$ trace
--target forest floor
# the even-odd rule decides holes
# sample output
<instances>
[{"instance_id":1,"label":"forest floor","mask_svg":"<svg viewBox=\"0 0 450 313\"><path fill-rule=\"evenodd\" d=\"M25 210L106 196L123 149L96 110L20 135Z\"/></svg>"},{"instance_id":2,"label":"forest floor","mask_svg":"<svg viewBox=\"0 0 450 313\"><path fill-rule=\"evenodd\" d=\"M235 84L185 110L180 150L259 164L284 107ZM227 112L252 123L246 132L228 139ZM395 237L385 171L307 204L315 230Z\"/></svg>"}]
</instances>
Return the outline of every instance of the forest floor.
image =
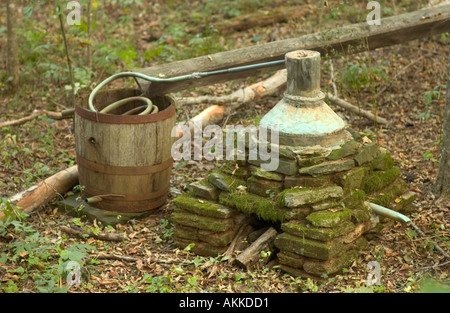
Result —
<instances>
[{"instance_id":1,"label":"forest floor","mask_svg":"<svg viewBox=\"0 0 450 313\"><path fill-rule=\"evenodd\" d=\"M64 215L54 201L30 215L7 226L0 224L0 292L46 292L63 291L83 293L88 292L266 292L275 293L298 292L375 292L398 293L424 291L450 291L450 263L432 245L431 240L450 253L450 203L438 203L433 194L433 185L438 171L440 134L444 104L449 42L448 33L372 51L332 59L333 74L328 59L322 64L322 87L330 91L334 82L340 96L364 109L373 110L390 121L390 125L384 127L337 107L331 107L357 131L370 130L376 134L378 143L390 151L403 178L419 196L414 203L415 211L408 216L427 236L422 238L413 230L391 220L384 220L382 232L370 241L370 249L340 274L318 281L286 275L275 266L269 267L261 263L246 271L218 258L201 257L175 247L172 237L173 232L169 217L173 209L172 198L178 192L184 192L187 184L204 177L206 172L215 168L214 162L192 161L175 163L171 181L172 193L165 205L144 218L131 220L113 227ZM162 1L127 7L114 6L105 0L97 9L113 19L127 24L127 31L119 28L105 39L114 42L131 33L134 54L129 51L113 61L117 68L92 69L92 82L98 82L115 72L131 67L142 67L186 57L179 51L191 49L189 57L281 39L289 38L342 24L360 22L366 11L362 6L326 8L320 24L316 13L296 21L255 28L225 36L191 36L188 43L181 39L186 32L166 25L182 19L181 28L212 22L206 18L198 16L202 1L193 2L189 21L180 13L175 16L171 10L180 1ZM73 164L75 155L72 120L52 120L44 116L18 126L0 128L0 195L6 198ZM21 60L25 85L18 96L3 96L0 100L0 123L29 115L36 108L60 110L68 107L69 99L64 88L68 83L67 76L54 77L59 71L34 72L44 60L36 56L34 61ZM228 124L248 124L266 114L282 97L281 93L245 105L226 118ZM177 96L224 95L269 75L177 93ZM90 230L124 234L124 240L120 242L75 237L61 232L61 226L75 224ZM261 1L261 7L243 7L231 0L225 10L210 11L211 15L226 19L258 9L273 10L278 3ZM83 262L81 284L68 287L63 268L71 260ZM367 263L378 260L381 267L381 286L369 286L365 283L368 275ZM183 120L201 111L206 105L176 108L178 119ZM64 68L64 56L61 41L53 46L59 54L50 55L49 59ZM381 1L387 15L399 14L411 10L407 5L394 7ZM49 45L59 40L57 24L53 18L53 37L46 37L42 45ZM103 25L97 25L92 39L102 41ZM30 41L32 30L22 30L20 35ZM45 11L36 9L31 17L37 20ZM149 39L153 29L160 33L159 39ZM318 13L317 6L306 1L305 6ZM86 47L74 39L72 43L75 47ZM196 41L203 49L191 50ZM6 40L0 42L1 51L5 51ZM212 42L221 45L208 51Z\"/></svg>"}]
</instances>

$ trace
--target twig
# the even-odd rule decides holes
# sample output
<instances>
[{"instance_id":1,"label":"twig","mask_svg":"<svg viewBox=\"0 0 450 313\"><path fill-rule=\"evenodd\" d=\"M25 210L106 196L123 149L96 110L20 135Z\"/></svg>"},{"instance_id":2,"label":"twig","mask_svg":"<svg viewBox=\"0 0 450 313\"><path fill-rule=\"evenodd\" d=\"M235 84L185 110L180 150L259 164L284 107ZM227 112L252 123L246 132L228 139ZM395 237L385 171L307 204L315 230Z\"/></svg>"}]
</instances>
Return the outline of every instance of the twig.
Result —
<instances>
[{"instance_id":1,"label":"twig","mask_svg":"<svg viewBox=\"0 0 450 313\"><path fill-rule=\"evenodd\" d=\"M330 93L327 94L327 95L329 99L332 103L348 110L358 115L366 118L376 122L380 124L388 125L389 123L386 119L378 116L368 111L359 108L349 103L348 102L334 96Z\"/></svg>"},{"instance_id":2,"label":"twig","mask_svg":"<svg viewBox=\"0 0 450 313\"><path fill-rule=\"evenodd\" d=\"M444 256L448 259L450 260L450 255L443 250L438 244L432 241L429 242L437 249L435 250L437 250ZM412 222L410 222L409 221L408 226L410 226L422 237L426 237L426 236L419 227Z\"/></svg>"},{"instance_id":3,"label":"twig","mask_svg":"<svg viewBox=\"0 0 450 313\"><path fill-rule=\"evenodd\" d=\"M87 48L87 65L90 70L92 66L92 62L91 43L91 5L92 7L91 1L88 1L87 12L87 37L88 41Z\"/></svg>"},{"instance_id":4,"label":"twig","mask_svg":"<svg viewBox=\"0 0 450 313\"><path fill-rule=\"evenodd\" d=\"M391 81L391 84L393 80L394 80L404 72L411 66L416 63L422 59L426 56L429 56L429 53L428 55L422 56L410 63L404 67L399 71L395 74ZM374 97L376 99L384 92L386 91L389 85L388 86L384 86Z\"/></svg>"},{"instance_id":5,"label":"twig","mask_svg":"<svg viewBox=\"0 0 450 313\"><path fill-rule=\"evenodd\" d=\"M123 241L123 237L121 234L109 233L103 233L101 232L97 234L92 233L94 232L84 230L84 229L74 226L69 227L65 226L61 226L61 230L64 232L84 238L86 234L88 237L92 237L100 240L117 241Z\"/></svg>"},{"instance_id":6,"label":"twig","mask_svg":"<svg viewBox=\"0 0 450 313\"><path fill-rule=\"evenodd\" d=\"M97 257L97 259L110 260L114 260L131 262L135 262L139 260L139 258L128 256L113 254L99 254Z\"/></svg>"},{"instance_id":7,"label":"twig","mask_svg":"<svg viewBox=\"0 0 450 313\"><path fill-rule=\"evenodd\" d=\"M65 33L63 21L62 16L61 8L58 6L58 14L60 25L61 30L64 42L65 49L68 67L69 72L69 76L72 89L71 95L72 99L72 103L74 106L75 102L75 86L73 74L72 69L71 60L70 58L68 45Z\"/></svg>"},{"instance_id":8,"label":"twig","mask_svg":"<svg viewBox=\"0 0 450 313\"><path fill-rule=\"evenodd\" d=\"M0 123L0 128L10 126L14 126L23 124L36 118L42 115L46 115L50 118L55 120L59 120L73 117L74 109L68 109L60 112L55 112L43 110L36 110L30 115L16 120L10 121L8 121Z\"/></svg>"},{"instance_id":9,"label":"twig","mask_svg":"<svg viewBox=\"0 0 450 313\"><path fill-rule=\"evenodd\" d=\"M443 266L449 264L450 264L450 261L449 261L442 263L433 265L428 267L424 267L423 269L432 269Z\"/></svg>"},{"instance_id":10,"label":"twig","mask_svg":"<svg viewBox=\"0 0 450 313\"><path fill-rule=\"evenodd\" d=\"M329 62L330 68L330 80L332 84L333 90L333 94L336 98L338 95L337 88L335 83L334 80L334 68L332 60L330 58Z\"/></svg>"}]
</instances>

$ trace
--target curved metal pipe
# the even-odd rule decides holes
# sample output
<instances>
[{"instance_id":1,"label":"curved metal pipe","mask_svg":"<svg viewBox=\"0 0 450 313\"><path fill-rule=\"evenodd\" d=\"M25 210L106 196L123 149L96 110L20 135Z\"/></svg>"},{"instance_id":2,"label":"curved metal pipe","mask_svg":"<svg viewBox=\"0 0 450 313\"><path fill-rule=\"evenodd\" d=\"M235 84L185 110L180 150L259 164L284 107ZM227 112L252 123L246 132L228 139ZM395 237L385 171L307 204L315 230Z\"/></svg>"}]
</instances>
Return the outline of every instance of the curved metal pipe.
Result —
<instances>
[{"instance_id":1,"label":"curved metal pipe","mask_svg":"<svg viewBox=\"0 0 450 313\"><path fill-rule=\"evenodd\" d=\"M94 107L93 102L95 96L99 90L109 83L117 79L125 77L133 77L142 79L147 81L161 83L165 83L176 82L191 79L198 79L209 76L222 74L239 72L244 71L285 64L285 59L280 60L262 63L243 66L220 70L208 72L195 72L191 74L183 75L175 77L167 78L161 78L148 76L144 74L135 72L124 72L115 74L107 78L94 88L89 97L88 102L89 109L92 111L97 112L96 108Z\"/></svg>"},{"instance_id":2,"label":"curved metal pipe","mask_svg":"<svg viewBox=\"0 0 450 313\"><path fill-rule=\"evenodd\" d=\"M134 101L141 101L146 103L146 109L142 112L137 115L142 115L147 114L151 112L154 106L150 99L149 99L145 97L130 97L128 98L122 99L111 104L106 107L99 112L102 113L107 113L112 110L124 104Z\"/></svg>"},{"instance_id":3,"label":"curved metal pipe","mask_svg":"<svg viewBox=\"0 0 450 313\"><path fill-rule=\"evenodd\" d=\"M408 217L402 214L379 205L370 202L366 202L367 205L377 214L403 223L406 224L410 223L411 221Z\"/></svg>"}]
</instances>

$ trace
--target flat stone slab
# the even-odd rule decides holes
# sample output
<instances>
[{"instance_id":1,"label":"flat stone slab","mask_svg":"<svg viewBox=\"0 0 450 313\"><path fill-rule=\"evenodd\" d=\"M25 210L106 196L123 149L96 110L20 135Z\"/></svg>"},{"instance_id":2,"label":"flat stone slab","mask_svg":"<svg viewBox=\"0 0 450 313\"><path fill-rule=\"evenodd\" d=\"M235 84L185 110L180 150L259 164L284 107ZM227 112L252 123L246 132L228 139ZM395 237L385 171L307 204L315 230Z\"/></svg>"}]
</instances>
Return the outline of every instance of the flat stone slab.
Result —
<instances>
[{"instance_id":1,"label":"flat stone slab","mask_svg":"<svg viewBox=\"0 0 450 313\"><path fill-rule=\"evenodd\" d=\"M182 225L209 231L216 232L222 232L226 231L230 229L234 226L234 221L232 218L222 219L215 218L202 216L193 214L187 212L179 211L174 211L171 215L171 219L174 223Z\"/></svg>"},{"instance_id":2,"label":"flat stone slab","mask_svg":"<svg viewBox=\"0 0 450 313\"><path fill-rule=\"evenodd\" d=\"M255 166L251 166L250 173L250 175L260 179L277 181L278 182L282 182L284 177L284 175L274 172L265 171L260 168Z\"/></svg>"},{"instance_id":3,"label":"flat stone slab","mask_svg":"<svg viewBox=\"0 0 450 313\"><path fill-rule=\"evenodd\" d=\"M231 217L233 215L234 211L230 209L215 202L210 201L196 198L192 197L186 194L173 199L175 206L179 208L198 215L206 216L216 218L221 218L223 219Z\"/></svg>"},{"instance_id":4,"label":"flat stone slab","mask_svg":"<svg viewBox=\"0 0 450 313\"><path fill-rule=\"evenodd\" d=\"M327 242L323 242L299 237L286 233L284 233L277 236L275 240L275 246L281 250L281 251L285 251L321 260L329 260L342 251L345 247L341 240L334 240Z\"/></svg>"},{"instance_id":5,"label":"flat stone slab","mask_svg":"<svg viewBox=\"0 0 450 313\"><path fill-rule=\"evenodd\" d=\"M210 183L209 183L207 179L203 179L203 180L191 183L187 187L191 192L194 196L200 197L209 200L217 200L218 198L219 193L217 188Z\"/></svg>"},{"instance_id":6,"label":"flat stone slab","mask_svg":"<svg viewBox=\"0 0 450 313\"><path fill-rule=\"evenodd\" d=\"M65 214L76 217L85 218L91 221L100 221L104 226L109 225L114 226L118 224L123 224L132 219L136 219L143 218L150 215L153 211L144 212L140 213L130 213L116 212L99 209L92 206L88 204L84 201L80 199L80 193L75 193L75 194L57 202L58 207L62 209Z\"/></svg>"},{"instance_id":7,"label":"flat stone slab","mask_svg":"<svg viewBox=\"0 0 450 313\"><path fill-rule=\"evenodd\" d=\"M346 159L342 160L332 161L325 162L315 165L308 167L303 167L299 169L299 174L308 174L315 177L323 175L336 173L352 169L355 165L355 161L352 159Z\"/></svg>"},{"instance_id":8,"label":"flat stone slab","mask_svg":"<svg viewBox=\"0 0 450 313\"><path fill-rule=\"evenodd\" d=\"M297 174L299 168L295 159L289 159L279 158L278 162L278 166L276 170L272 171L282 174L287 175L293 175ZM248 160L248 164L249 163L256 166L261 166L261 164L269 164L270 161L266 161L259 159L255 160Z\"/></svg>"},{"instance_id":9,"label":"flat stone slab","mask_svg":"<svg viewBox=\"0 0 450 313\"><path fill-rule=\"evenodd\" d=\"M332 161L344 158L353 155L357 153L361 145L361 144L354 140L350 140L345 143L340 147L337 149L332 150L330 154L328 155L326 159L330 161Z\"/></svg>"},{"instance_id":10,"label":"flat stone slab","mask_svg":"<svg viewBox=\"0 0 450 313\"><path fill-rule=\"evenodd\" d=\"M305 261L303 265L303 269L307 272L314 275L321 275L325 274L330 275L334 274L340 271L345 267L349 266L359 257L360 251L356 250L350 250L344 252L338 256L337 256L332 259L325 261L315 261L309 259Z\"/></svg>"},{"instance_id":11,"label":"flat stone slab","mask_svg":"<svg viewBox=\"0 0 450 313\"><path fill-rule=\"evenodd\" d=\"M374 142L363 145L360 150L354 157L354 159L358 166L360 166L369 162L370 162L376 158L378 154L378 145Z\"/></svg>"},{"instance_id":12,"label":"flat stone slab","mask_svg":"<svg viewBox=\"0 0 450 313\"><path fill-rule=\"evenodd\" d=\"M284 180L284 187L285 189L289 189L296 186L309 188L312 187L322 187L326 185L329 185L334 184L334 179L335 179L333 174L329 175L324 175L317 177L313 177L309 175L286 176Z\"/></svg>"},{"instance_id":13,"label":"flat stone slab","mask_svg":"<svg viewBox=\"0 0 450 313\"><path fill-rule=\"evenodd\" d=\"M281 229L286 232L293 235L321 241L328 241L335 238L346 234L351 232L355 229L355 225L349 221L343 223L336 228L332 228L316 227L308 225L306 221L302 221L298 222L289 222L281 224Z\"/></svg>"},{"instance_id":14,"label":"flat stone slab","mask_svg":"<svg viewBox=\"0 0 450 313\"><path fill-rule=\"evenodd\" d=\"M363 188L364 191L369 194L374 192L379 191L386 187L395 181L401 175L400 171L396 168L392 168L385 171L375 171L369 176L364 185Z\"/></svg>"},{"instance_id":15,"label":"flat stone slab","mask_svg":"<svg viewBox=\"0 0 450 313\"><path fill-rule=\"evenodd\" d=\"M332 212L328 210L324 210L311 213L305 218L316 227L326 227L330 228L335 227L344 222L349 220L351 217L351 210L347 209Z\"/></svg>"},{"instance_id":16,"label":"flat stone slab","mask_svg":"<svg viewBox=\"0 0 450 313\"><path fill-rule=\"evenodd\" d=\"M259 179L253 176L252 176L248 178L247 183L248 191L251 193L264 197L269 197L273 198L277 195L282 191L283 185L281 182L273 181L269 180Z\"/></svg>"},{"instance_id":17,"label":"flat stone slab","mask_svg":"<svg viewBox=\"0 0 450 313\"><path fill-rule=\"evenodd\" d=\"M213 185L219 189L225 191L232 191L239 187L240 185L245 186L245 181L242 179L236 176L226 174L219 171L213 171L209 176L208 181Z\"/></svg>"},{"instance_id":18,"label":"flat stone slab","mask_svg":"<svg viewBox=\"0 0 450 313\"><path fill-rule=\"evenodd\" d=\"M224 205L233 207L237 209L243 213L250 214L255 214L260 218L266 221L279 221L283 220L285 216L285 212L278 206L276 202L266 198L252 194L235 192L231 193L222 192L219 196L219 202Z\"/></svg>"},{"instance_id":19,"label":"flat stone slab","mask_svg":"<svg viewBox=\"0 0 450 313\"><path fill-rule=\"evenodd\" d=\"M340 186L334 185L317 188L303 188L297 189L295 188L286 190L281 193L278 201L282 203L285 207L293 208L316 203L323 201L340 199L343 195L343 190Z\"/></svg>"}]
</instances>

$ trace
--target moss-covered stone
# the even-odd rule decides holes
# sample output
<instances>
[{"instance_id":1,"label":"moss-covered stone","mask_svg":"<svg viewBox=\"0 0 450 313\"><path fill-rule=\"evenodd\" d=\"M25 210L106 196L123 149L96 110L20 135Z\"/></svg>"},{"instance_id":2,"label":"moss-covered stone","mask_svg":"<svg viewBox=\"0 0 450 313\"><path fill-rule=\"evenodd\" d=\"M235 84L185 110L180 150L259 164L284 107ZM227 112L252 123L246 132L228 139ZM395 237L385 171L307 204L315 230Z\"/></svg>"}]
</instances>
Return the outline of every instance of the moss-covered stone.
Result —
<instances>
[{"instance_id":1,"label":"moss-covered stone","mask_svg":"<svg viewBox=\"0 0 450 313\"><path fill-rule=\"evenodd\" d=\"M343 188L345 194L348 194L352 192L357 189L361 189L370 170L366 167L357 167L359 168L352 169L347 172L338 175L336 180L338 184Z\"/></svg>"},{"instance_id":2,"label":"moss-covered stone","mask_svg":"<svg viewBox=\"0 0 450 313\"><path fill-rule=\"evenodd\" d=\"M396 199L404 193L408 191L408 185L401 179L394 180L395 181L376 193L371 194L369 197L369 201L386 207L390 207L394 206Z\"/></svg>"},{"instance_id":3,"label":"moss-covered stone","mask_svg":"<svg viewBox=\"0 0 450 313\"><path fill-rule=\"evenodd\" d=\"M372 214L370 210L367 206L364 205L357 209L353 209L351 212L352 217L352 221L354 221L354 223L364 223L370 220Z\"/></svg>"},{"instance_id":4,"label":"moss-covered stone","mask_svg":"<svg viewBox=\"0 0 450 313\"><path fill-rule=\"evenodd\" d=\"M380 170L384 171L390 169L394 166L394 161L390 153L385 149L380 148L382 149L379 150L378 156L372 161L370 165L373 170Z\"/></svg>"},{"instance_id":5,"label":"moss-covered stone","mask_svg":"<svg viewBox=\"0 0 450 313\"><path fill-rule=\"evenodd\" d=\"M276 202L266 198L251 194L234 192L235 193L221 193L219 196L219 202L224 205L230 206L236 208L240 211L247 214L255 214L260 218L266 221L273 221L275 222L284 220L284 212L280 206L278 206Z\"/></svg>"},{"instance_id":6,"label":"moss-covered stone","mask_svg":"<svg viewBox=\"0 0 450 313\"><path fill-rule=\"evenodd\" d=\"M348 267L359 257L360 251L356 250L348 250L350 251L345 251L339 255L329 260L325 261L320 261L308 259L303 262L303 269L307 272L314 275L320 276L324 274L331 275L335 274L341 271L343 268Z\"/></svg>"},{"instance_id":7,"label":"moss-covered stone","mask_svg":"<svg viewBox=\"0 0 450 313\"><path fill-rule=\"evenodd\" d=\"M218 170L216 170L211 173L208 178L210 183L221 190L226 191L232 191L236 190L239 186L245 186L245 181L235 176L225 174L222 172Z\"/></svg>"},{"instance_id":8,"label":"moss-covered stone","mask_svg":"<svg viewBox=\"0 0 450 313\"><path fill-rule=\"evenodd\" d=\"M321 163L325 161L325 158L323 157L298 157L297 159L297 163L301 168L304 167L310 167Z\"/></svg>"},{"instance_id":9,"label":"moss-covered stone","mask_svg":"<svg viewBox=\"0 0 450 313\"><path fill-rule=\"evenodd\" d=\"M311 206L312 207L312 211L319 211L324 210L341 208L343 207L342 202L332 201L330 202L324 202L316 204Z\"/></svg>"},{"instance_id":10,"label":"moss-covered stone","mask_svg":"<svg viewBox=\"0 0 450 313\"><path fill-rule=\"evenodd\" d=\"M355 226L351 221L347 221L334 228L315 227L310 225L305 221L301 221L295 222L286 222L281 225L281 229L287 233L291 234L298 237L303 237L316 240L323 241L328 241L334 238L341 236L354 230Z\"/></svg>"},{"instance_id":11,"label":"moss-covered stone","mask_svg":"<svg viewBox=\"0 0 450 313\"><path fill-rule=\"evenodd\" d=\"M343 195L343 191L341 187L334 185L322 187L317 188L313 188L289 189L285 190L279 195L277 200L280 207L285 206L291 208L299 207L324 201L331 200L340 199Z\"/></svg>"},{"instance_id":12,"label":"moss-covered stone","mask_svg":"<svg viewBox=\"0 0 450 313\"><path fill-rule=\"evenodd\" d=\"M360 166L369 162L370 162L376 158L378 154L378 146L375 142L371 142L366 144L362 146L360 150L354 157L354 159L357 165Z\"/></svg>"},{"instance_id":13,"label":"moss-covered stone","mask_svg":"<svg viewBox=\"0 0 450 313\"><path fill-rule=\"evenodd\" d=\"M282 251L277 254L280 264L286 265L294 268L301 269L302 269L306 258L303 256L284 251Z\"/></svg>"},{"instance_id":14,"label":"moss-covered stone","mask_svg":"<svg viewBox=\"0 0 450 313\"><path fill-rule=\"evenodd\" d=\"M225 174L236 177L244 179L246 179L248 173L247 172L247 168L248 167L239 165L236 161L227 161L229 160L220 163L220 171Z\"/></svg>"},{"instance_id":15,"label":"moss-covered stone","mask_svg":"<svg viewBox=\"0 0 450 313\"><path fill-rule=\"evenodd\" d=\"M302 220L306 218L306 216L310 214L311 212L311 208L309 207L301 207L297 208L286 208L281 209L284 213L284 220L288 221L289 220Z\"/></svg>"},{"instance_id":16,"label":"moss-covered stone","mask_svg":"<svg viewBox=\"0 0 450 313\"><path fill-rule=\"evenodd\" d=\"M415 192L409 191L398 197L393 201L396 202L392 205L392 209L401 213L411 213L415 210L412 204L416 199L417 198L417 194Z\"/></svg>"},{"instance_id":17,"label":"moss-covered stone","mask_svg":"<svg viewBox=\"0 0 450 313\"><path fill-rule=\"evenodd\" d=\"M361 145L361 144L354 140L350 140L350 141L345 142L342 146L337 149L332 150L330 154L325 158L329 161L332 161L344 158L355 154L359 149Z\"/></svg>"},{"instance_id":18,"label":"moss-covered stone","mask_svg":"<svg viewBox=\"0 0 450 313\"><path fill-rule=\"evenodd\" d=\"M317 177L313 177L309 175L286 176L284 180L284 188L287 189L299 186L300 187L310 188L321 187L328 185L334 184L334 174L324 175Z\"/></svg>"},{"instance_id":19,"label":"moss-covered stone","mask_svg":"<svg viewBox=\"0 0 450 313\"><path fill-rule=\"evenodd\" d=\"M310 175L314 177L346 171L354 167L355 163L353 159L343 159L345 160L330 161L324 162L313 166L300 168L299 171L300 174L306 174Z\"/></svg>"},{"instance_id":20,"label":"moss-covered stone","mask_svg":"<svg viewBox=\"0 0 450 313\"><path fill-rule=\"evenodd\" d=\"M366 193L362 190L355 190L353 193L345 197L342 202L346 208L353 209L358 209L363 206L364 206L364 202L366 199Z\"/></svg>"},{"instance_id":21,"label":"moss-covered stone","mask_svg":"<svg viewBox=\"0 0 450 313\"><path fill-rule=\"evenodd\" d=\"M307 220L317 227L328 227L330 228L335 227L344 222L349 220L351 217L351 210L347 209L332 212L328 210L320 211L309 214L306 218Z\"/></svg>"},{"instance_id":22,"label":"moss-covered stone","mask_svg":"<svg viewBox=\"0 0 450 313\"><path fill-rule=\"evenodd\" d=\"M303 279L307 279L308 278L316 280L320 280L325 281L325 279L315 275L310 274L306 272L302 269L291 267L287 265L281 264L280 266L280 270L284 272L293 277L299 277Z\"/></svg>"},{"instance_id":23,"label":"moss-covered stone","mask_svg":"<svg viewBox=\"0 0 450 313\"><path fill-rule=\"evenodd\" d=\"M206 200L199 199L191 197L189 194L185 194L174 199L173 202L177 208L179 208L195 214L205 216L217 218L228 218L232 216L234 211L217 203Z\"/></svg>"},{"instance_id":24,"label":"moss-covered stone","mask_svg":"<svg viewBox=\"0 0 450 313\"><path fill-rule=\"evenodd\" d=\"M196 241L199 240L198 235L198 233L199 229L197 228L189 227L177 224L174 228L174 237L176 238L180 238L188 240Z\"/></svg>"},{"instance_id":25,"label":"moss-covered stone","mask_svg":"<svg viewBox=\"0 0 450 313\"><path fill-rule=\"evenodd\" d=\"M254 176L254 177L266 180L270 180L280 182L282 182L284 178L284 175L274 172L265 171L258 167L252 166L250 168L250 175Z\"/></svg>"},{"instance_id":26,"label":"moss-covered stone","mask_svg":"<svg viewBox=\"0 0 450 313\"><path fill-rule=\"evenodd\" d=\"M283 186L282 182L278 182L269 180L260 179L253 176L252 176L248 178L247 182L248 192L264 197L268 197L273 198L281 192L283 188Z\"/></svg>"},{"instance_id":27,"label":"moss-covered stone","mask_svg":"<svg viewBox=\"0 0 450 313\"><path fill-rule=\"evenodd\" d=\"M275 239L275 246L281 250L306 256L321 260L326 260L330 259L336 255L344 248L344 244L339 240L332 240L327 242L323 242L304 238L297 237L287 233L279 234Z\"/></svg>"},{"instance_id":28,"label":"moss-covered stone","mask_svg":"<svg viewBox=\"0 0 450 313\"><path fill-rule=\"evenodd\" d=\"M236 233L236 232L235 228L219 233L202 230L198 230L198 239L202 241L210 244L213 246L227 246L231 242L234 237Z\"/></svg>"},{"instance_id":29,"label":"moss-covered stone","mask_svg":"<svg viewBox=\"0 0 450 313\"><path fill-rule=\"evenodd\" d=\"M208 200L212 200L214 201L218 199L219 192L218 188L217 188L210 183L207 179L203 179L203 180L191 183L187 187L193 196L202 198Z\"/></svg>"},{"instance_id":30,"label":"moss-covered stone","mask_svg":"<svg viewBox=\"0 0 450 313\"><path fill-rule=\"evenodd\" d=\"M296 160L286 159L285 159L281 157L278 160L278 167L272 172L274 172L286 175L295 175L297 172L299 167L298 166ZM260 159L254 160L250 160L249 158L248 163L257 166L261 166L261 164L267 164L271 162L269 161L264 161Z\"/></svg>"},{"instance_id":31,"label":"moss-covered stone","mask_svg":"<svg viewBox=\"0 0 450 313\"><path fill-rule=\"evenodd\" d=\"M234 222L232 218L221 219L197 215L186 212L180 211L174 211L171 215L171 219L173 223L195 228L212 231L213 232L223 232L230 229L234 226Z\"/></svg>"},{"instance_id":32,"label":"moss-covered stone","mask_svg":"<svg viewBox=\"0 0 450 313\"><path fill-rule=\"evenodd\" d=\"M366 182L365 183L363 189L368 194L379 191L394 182L400 175L400 171L396 168L394 168L384 171L376 171L370 175Z\"/></svg>"},{"instance_id":33,"label":"moss-covered stone","mask_svg":"<svg viewBox=\"0 0 450 313\"><path fill-rule=\"evenodd\" d=\"M312 146L290 146L280 145L279 150L280 156L285 157L291 159L303 158L303 159L319 157L324 158L330 154L331 148L318 145Z\"/></svg>"}]
</instances>

